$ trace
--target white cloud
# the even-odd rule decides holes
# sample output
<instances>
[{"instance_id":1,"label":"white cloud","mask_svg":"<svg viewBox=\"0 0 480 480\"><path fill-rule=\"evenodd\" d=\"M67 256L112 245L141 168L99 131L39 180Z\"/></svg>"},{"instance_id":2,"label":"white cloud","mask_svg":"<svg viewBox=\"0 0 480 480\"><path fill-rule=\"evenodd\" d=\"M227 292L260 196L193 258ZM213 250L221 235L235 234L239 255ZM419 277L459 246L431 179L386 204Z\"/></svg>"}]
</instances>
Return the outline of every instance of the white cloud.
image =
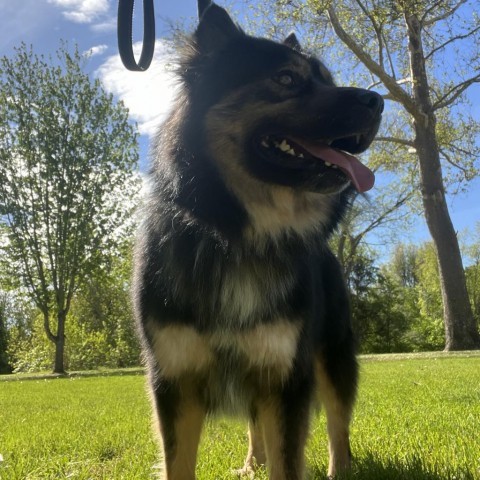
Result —
<instances>
[{"instance_id":1,"label":"white cloud","mask_svg":"<svg viewBox=\"0 0 480 480\"><path fill-rule=\"evenodd\" d=\"M92 25L91 28L94 31L100 33L107 33L115 31L117 28L117 19L116 15L111 17L99 23Z\"/></svg>"},{"instance_id":2,"label":"white cloud","mask_svg":"<svg viewBox=\"0 0 480 480\"><path fill-rule=\"evenodd\" d=\"M157 40L155 48L155 56L149 69L144 72L131 72L126 70L117 54L108 58L99 68L96 73L106 89L121 99L129 110L131 118L138 122L140 134L153 136L162 120L165 118L171 107L176 90L176 83L172 71L172 57L168 45L165 41ZM135 43L134 49L137 60L140 54L141 43Z\"/></svg>"},{"instance_id":3,"label":"white cloud","mask_svg":"<svg viewBox=\"0 0 480 480\"><path fill-rule=\"evenodd\" d=\"M95 46L92 47L88 50L84 52L84 55L91 57L101 55L109 48L107 44L103 44Z\"/></svg>"},{"instance_id":4,"label":"white cloud","mask_svg":"<svg viewBox=\"0 0 480 480\"><path fill-rule=\"evenodd\" d=\"M67 19L77 23L91 23L99 17L107 13L109 9L109 0L48 0L48 2L63 9L62 13Z\"/></svg>"}]
</instances>

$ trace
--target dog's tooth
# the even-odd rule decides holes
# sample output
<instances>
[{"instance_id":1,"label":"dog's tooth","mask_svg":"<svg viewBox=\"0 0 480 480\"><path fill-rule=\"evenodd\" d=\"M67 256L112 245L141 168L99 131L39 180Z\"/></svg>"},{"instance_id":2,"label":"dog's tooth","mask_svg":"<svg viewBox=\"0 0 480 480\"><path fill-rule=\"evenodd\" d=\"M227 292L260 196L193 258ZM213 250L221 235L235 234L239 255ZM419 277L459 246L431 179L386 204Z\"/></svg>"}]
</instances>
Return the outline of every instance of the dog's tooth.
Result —
<instances>
[{"instance_id":1,"label":"dog's tooth","mask_svg":"<svg viewBox=\"0 0 480 480\"><path fill-rule=\"evenodd\" d=\"M266 139L263 139L261 142L261 146L268 148L269 146L269 145Z\"/></svg>"},{"instance_id":2,"label":"dog's tooth","mask_svg":"<svg viewBox=\"0 0 480 480\"><path fill-rule=\"evenodd\" d=\"M327 146L330 146L333 142L333 140L330 140L326 141Z\"/></svg>"},{"instance_id":3,"label":"dog's tooth","mask_svg":"<svg viewBox=\"0 0 480 480\"><path fill-rule=\"evenodd\" d=\"M300 158L304 158L304 157L303 153L301 153L297 155L299 159Z\"/></svg>"},{"instance_id":4,"label":"dog's tooth","mask_svg":"<svg viewBox=\"0 0 480 480\"><path fill-rule=\"evenodd\" d=\"M337 169L339 167L336 165L332 165L333 170L334 169Z\"/></svg>"},{"instance_id":5,"label":"dog's tooth","mask_svg":"<svg viewBox=\"0 0 480 480\"><path fill-rule=\"evenodd\" d=\"M292 148L286 152L286 153L290 154L288 155L296 156L296 153L294 149Z\"/></svg>"},{"instance_id":6,"label":"dog's tooth","mask_svg":"<svg viewBox=\"0 0 480 480\"><path fill-rule=\"evenodd\" d=\"M329 162L325 162L325 164L327 167L331 167L333 165Z\"/></svg>"},{"instance_id":7,"label":"dog's tooth","mask_svg":"<svg viewBox=\"0 0 480 480\"><path fill-rule=\"evenodd\" d=\"M357 134L356 137L356 142L358 145L361 141L361 134Z\"/></svg>"}]
</instances>

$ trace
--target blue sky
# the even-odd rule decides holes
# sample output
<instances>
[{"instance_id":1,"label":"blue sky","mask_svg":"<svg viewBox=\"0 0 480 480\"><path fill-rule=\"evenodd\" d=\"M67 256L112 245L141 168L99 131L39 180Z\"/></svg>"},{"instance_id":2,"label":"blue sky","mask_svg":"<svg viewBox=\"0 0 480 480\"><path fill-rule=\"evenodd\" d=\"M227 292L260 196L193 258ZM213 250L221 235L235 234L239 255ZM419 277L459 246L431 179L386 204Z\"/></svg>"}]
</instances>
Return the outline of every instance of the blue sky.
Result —
<instances>
[{"instance_id":1,"label":"blue sky","mask_svg":"<svg viewBox=\"0 0 480 480\"><path fill-rule=\"evenodd\" d=\"M11 55L15 46L23 42L32 44L36 53L54 54L62 39L78 44L80 51L92 53L86 67L92 75L100 78L107 89L123 100L130 110L132 119L139 124L142 169L146 169L149 140L168 110L174 91L174 83L164 64L169 62L163 38L168 31L169 22L196 16L196 0L155 0L157 32L157 42L155 58L151 68L145 73L127 72L121 64L117 53L116 24L117 0L0 0L0 17L2 21L0 32L0 55ZM449 199L449 207L456 230L460 232L467 228L473 233L475 224L480 221L480 179L476 178L471 184L468 192ZM421 216L411 231L410 240L417 242L429 239L424 220ZM480 121L480 88L476 88L471 95ZM140 24L134 23L134 40L140 40L142 33ZM136 18L141 20L141 0L137 0ZM237 10L242 8L238 3L229 1ZM227 3L219 0L219 4Z\"/></svg>"}]
</instances>

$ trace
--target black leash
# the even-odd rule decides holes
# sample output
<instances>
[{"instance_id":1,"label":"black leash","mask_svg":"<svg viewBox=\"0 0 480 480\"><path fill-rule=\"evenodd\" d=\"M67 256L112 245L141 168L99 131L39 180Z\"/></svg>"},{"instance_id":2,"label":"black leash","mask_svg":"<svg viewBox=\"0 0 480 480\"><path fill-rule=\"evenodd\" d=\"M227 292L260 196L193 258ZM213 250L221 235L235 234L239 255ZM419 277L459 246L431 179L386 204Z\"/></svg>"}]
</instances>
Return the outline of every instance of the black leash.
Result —
<instances>
[{"instance_id":1,"label":"black leash","mask_svg":"<svg viewBox=\"0 0 480 480\"><path fill-rule=\"evenodd\" d=\"M143 17L144 21L143 42L141 54L138 63L136 62L133 51L132 25L133 21L134 0L119 0L118 9L118 17L117 32L118 46L121 59L124 65L128 70L135 71L144 71L148 69L153 58L155 43L155 29L154 6L154 0L143 0ZM212 1L211 0L197 0L198 12L199 20Z\"/></svg>"},{"instance_id":2,"label":"black leash","mask_svg":"<svg viewBox=\"0 0 480 480\"><path fill-rule=\"evenodd\" d=\"M135 59L133 52L133 47L132 26L133 18L134 0L119 0L118 11L118 19L117 30L118 46L121 59L125 67L132 71L144 71L148 69L153 58L155 43L155 24L153 0L143 0L143 8L144 26L142 52L138 64Z\"/></svg>"}]
</instances>

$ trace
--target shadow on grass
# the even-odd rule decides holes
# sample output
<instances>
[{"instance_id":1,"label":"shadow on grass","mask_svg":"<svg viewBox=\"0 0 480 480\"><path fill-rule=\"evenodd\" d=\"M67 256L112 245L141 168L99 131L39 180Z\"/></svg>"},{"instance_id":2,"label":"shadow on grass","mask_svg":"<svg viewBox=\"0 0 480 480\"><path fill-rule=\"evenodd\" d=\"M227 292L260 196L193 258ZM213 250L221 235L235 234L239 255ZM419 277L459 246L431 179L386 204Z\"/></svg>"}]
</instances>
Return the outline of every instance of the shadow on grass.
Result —
<instances>
[{"instance_id":1,"label":"shadow on grass","mask_svg":"<svg viewBox=\"0 0 480 480\"><path fill-rule=\"evenodd\" d=\"M450 466L442 465L438 465L434 467L427 465L420 457L416 456L412 458L403 460L384 460L370 454L362 458L358 458L354 461L351 472L336 476L334 480L440 480L476 480L472 471L460 470L453 471ZM315 480L323 480L327 479L326 472L313 468L308 479Z\"/></svg>"}]
</instances>

